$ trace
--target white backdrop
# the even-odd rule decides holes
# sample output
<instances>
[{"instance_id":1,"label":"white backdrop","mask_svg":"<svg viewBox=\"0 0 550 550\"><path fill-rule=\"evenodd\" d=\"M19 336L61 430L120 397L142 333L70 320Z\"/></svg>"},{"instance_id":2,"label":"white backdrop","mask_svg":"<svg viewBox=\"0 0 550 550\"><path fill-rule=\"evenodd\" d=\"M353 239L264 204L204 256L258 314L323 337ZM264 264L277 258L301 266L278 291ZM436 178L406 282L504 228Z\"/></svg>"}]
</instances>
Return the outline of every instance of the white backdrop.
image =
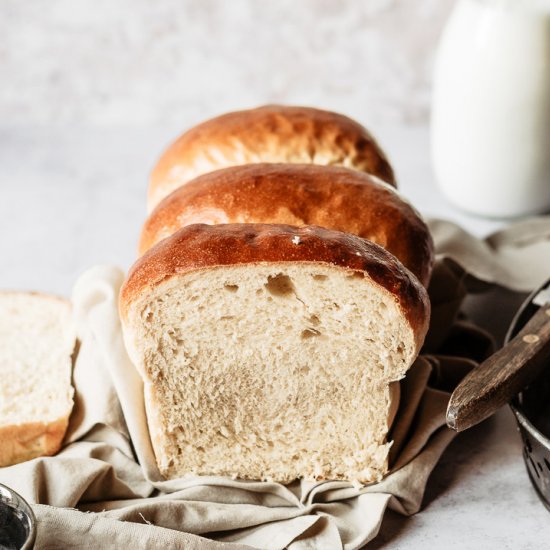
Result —
<instances>
[{"instance_id":1,"label":"white backdrop","mask_svg":"<svg viewBox=\"0 0 550 550\"><path fill-rule=\"evenodd\" d=\"M454 0L47 0L3 0L0 6L0 124L76 124L108 126L188 124L227 110L271 102L317 105L344 111L371 126L386 122L423 123L427 119L433 51L443 23Z\"/></svg>"}]
</instances>

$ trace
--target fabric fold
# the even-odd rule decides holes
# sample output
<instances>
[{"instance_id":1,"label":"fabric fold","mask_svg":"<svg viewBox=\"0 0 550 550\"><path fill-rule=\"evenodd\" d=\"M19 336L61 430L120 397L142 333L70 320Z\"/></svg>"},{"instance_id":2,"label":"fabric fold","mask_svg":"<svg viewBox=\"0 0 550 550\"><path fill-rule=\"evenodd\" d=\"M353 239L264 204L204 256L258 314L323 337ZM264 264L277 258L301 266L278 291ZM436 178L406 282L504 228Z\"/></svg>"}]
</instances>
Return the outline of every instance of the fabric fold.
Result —
<instances>
[{"instance_id":1,"label":"fabric fold","mask_svg":"<svg viewBox=\"0 0 550 550\"><path fill-rule=\"evenodd\" d=\"M428 224L432 233L438 258L447 258L461 266L465 273L489 284L495 284L520 292L530 291L544 283L550 277L550 216L541 216L513 223L483 239L479 239L452 222L438 219L429 220Z\"/></svg>"},{"instance_id":2,"label":"fabric fold","mask_svg":"<svg viewBox=\"0 0 550 550\"><path fill-rule=\"evenodd\" d=\"M530 290L550 274L550 219L542 218L513 226L481 241L449 222L434 220L430 221L439 257L430 288L433 313L430 332L423 352L402 382L400 407L391 434L390 472L380 483L357 487L342 481L310 482L296 481L289 485L211 477L164 480L158 471L148 433L141 378L126 354L117 309L118 291L125 275L118 267L98 266L83 274L74 286L73 301L81 347L74 367L75 406L62 450L55 457L39 458L0 470L0 482L9 485L32 503L38 520L37 548L59 547L68 548L221 548L220 540L231 548L264 548L301 550L307 548L358 549L376 536L387 507L407 516L419 511L429 475L455 434L444 426L449 393L464 374L490 353L494 345L489 335L461 319L460 306L465 296L501 285L515 290Z\"/></svg>"}]
</instances>

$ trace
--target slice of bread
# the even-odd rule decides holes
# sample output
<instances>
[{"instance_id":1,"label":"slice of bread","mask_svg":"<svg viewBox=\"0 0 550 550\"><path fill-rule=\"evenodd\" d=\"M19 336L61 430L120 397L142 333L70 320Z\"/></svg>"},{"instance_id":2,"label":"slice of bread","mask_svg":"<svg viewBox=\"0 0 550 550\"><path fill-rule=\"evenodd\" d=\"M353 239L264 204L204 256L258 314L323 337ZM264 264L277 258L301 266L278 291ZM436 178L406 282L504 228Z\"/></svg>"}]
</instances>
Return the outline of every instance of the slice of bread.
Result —
<instances>
[{"instance_id":1,"label":"slice of bread","mask_svg":"<svg viewBox=\"0 0 550 550\"><path fill-rule=\"evenodd\" d=\"M276 223L300 226L314 225L354 234L379 244L399 259L427 287L430 278L434 257L432 236L420 214L394 188L372 175L336 166L320 166L308 164L266 164L260 163L227 168L203 175L178 188L161 202L147 219L142 229L139 250L141 254L158 242L184 226L199 223L211 224L224 223Z\"/></svg>"},{"instance_id":2,"label":"slice of bread","mask_svg":"<svg viewBox=\"0 0 550 550\"><path fill-rule=\"evenodd\" d=\"M393 412L395 382L403 377L420 349L429 322L429 302L425 289L414 276L383 248L359 237L317 227L297 227L272 224L189 225L158 244L136 262L121 290L120 310L127 350L143 378L150 434L159 469L168 479L188 475L218 475L288 482L296 478L356 480L365 483L379 480L387 471L388 442L387 435Z\"/></svg>"},{"instance_id":3,"label":"slice of bread","mask_svg":"<svg viewBox=\"0 0 550 550\"><path fill-rule=\"evenodd\" d=\"M70 302L58 297L36 293L14 292L0 292L0 467L11 465L40 456L53 454L58 451L67 428L73 404L73 390L71 383L72 354L75 346L75 336L72 322Z\"/></svg>"}]
</instances>

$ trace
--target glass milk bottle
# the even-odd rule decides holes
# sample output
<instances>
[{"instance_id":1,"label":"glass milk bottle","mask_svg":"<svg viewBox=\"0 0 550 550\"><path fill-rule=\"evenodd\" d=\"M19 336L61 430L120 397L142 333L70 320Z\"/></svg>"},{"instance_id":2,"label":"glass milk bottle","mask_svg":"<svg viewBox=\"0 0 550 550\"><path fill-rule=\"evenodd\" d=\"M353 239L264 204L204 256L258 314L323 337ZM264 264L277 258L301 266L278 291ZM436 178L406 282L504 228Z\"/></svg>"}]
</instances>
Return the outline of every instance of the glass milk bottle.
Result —
<instances>
[{"instance_id":1,"label":"glass milk bottle","mask_svg":"<svg viewBox=\"0 0 550 550\"><path fill-rule=\"evenodd\" d=\"M444 30L436 59L431 129L432 158L437 182L444 193L455 205L469 212L490 217L509 217L550 211L550 0L459 0Z\"/></svg>"}]
</instances>

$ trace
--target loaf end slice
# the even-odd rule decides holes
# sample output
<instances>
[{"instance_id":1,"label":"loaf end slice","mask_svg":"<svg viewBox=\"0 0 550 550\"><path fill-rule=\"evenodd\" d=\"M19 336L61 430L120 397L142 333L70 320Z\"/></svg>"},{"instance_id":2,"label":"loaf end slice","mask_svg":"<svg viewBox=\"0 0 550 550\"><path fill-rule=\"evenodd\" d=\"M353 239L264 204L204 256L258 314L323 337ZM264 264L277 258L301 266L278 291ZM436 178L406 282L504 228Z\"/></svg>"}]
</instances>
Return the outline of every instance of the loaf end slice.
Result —
<instances>
[{"instance_id":1,"label":"loaf end slice","mask_svg":"<svg viewBox=\"0 0 550 550\"><path fill-rule=\"evenodd\" d=\"M11 465L40 456L53 455L58 451L66 431L73 404L73 389L71 383L72 356L75 345L75 336L71 316L71 306L67 300L46 294L18 292L1 292L0 297L0 407L0 467Z\"/></svg>"},{"instance_id":2,"label":"loaf end slice","mask_svg":"<svg viewBox=\"0 0 550 550\"><path fill-rule=\"evenodd\" d=\"M429 316L429 303L423 286L392 256L382 248L360 238L316 227L297 228L283 225L230 224L214 226L190 225L151 249L132 269L121 291L120 308L128 351L144 380L149 429L159 469L168 478L190 475L221 475L249 479L269 479L285 483L297 479L341 479L366 483L378 480L387 472L388 441L387 436L395 401L396 382L404 376L415 357L424 338Z\"/></svg>"},{"instance_id":3,"label":"loaf end slice","mask_svg":"<svg viewBox=\"0 0 550 550\"><path fill-rule=\"evenodd\" d=\"M364 127L344 115L324 110L297 106L268 105L258 108L228 113L206 121L185 132L162 155L152 173L148 193L149 212L165 197L173 191L199 175L227 167L261 162L274 163L303 163L327 166L335 165L373 174L395 186L395 176L386 156L374 138Z\"/></svg>"}]
</instances>

